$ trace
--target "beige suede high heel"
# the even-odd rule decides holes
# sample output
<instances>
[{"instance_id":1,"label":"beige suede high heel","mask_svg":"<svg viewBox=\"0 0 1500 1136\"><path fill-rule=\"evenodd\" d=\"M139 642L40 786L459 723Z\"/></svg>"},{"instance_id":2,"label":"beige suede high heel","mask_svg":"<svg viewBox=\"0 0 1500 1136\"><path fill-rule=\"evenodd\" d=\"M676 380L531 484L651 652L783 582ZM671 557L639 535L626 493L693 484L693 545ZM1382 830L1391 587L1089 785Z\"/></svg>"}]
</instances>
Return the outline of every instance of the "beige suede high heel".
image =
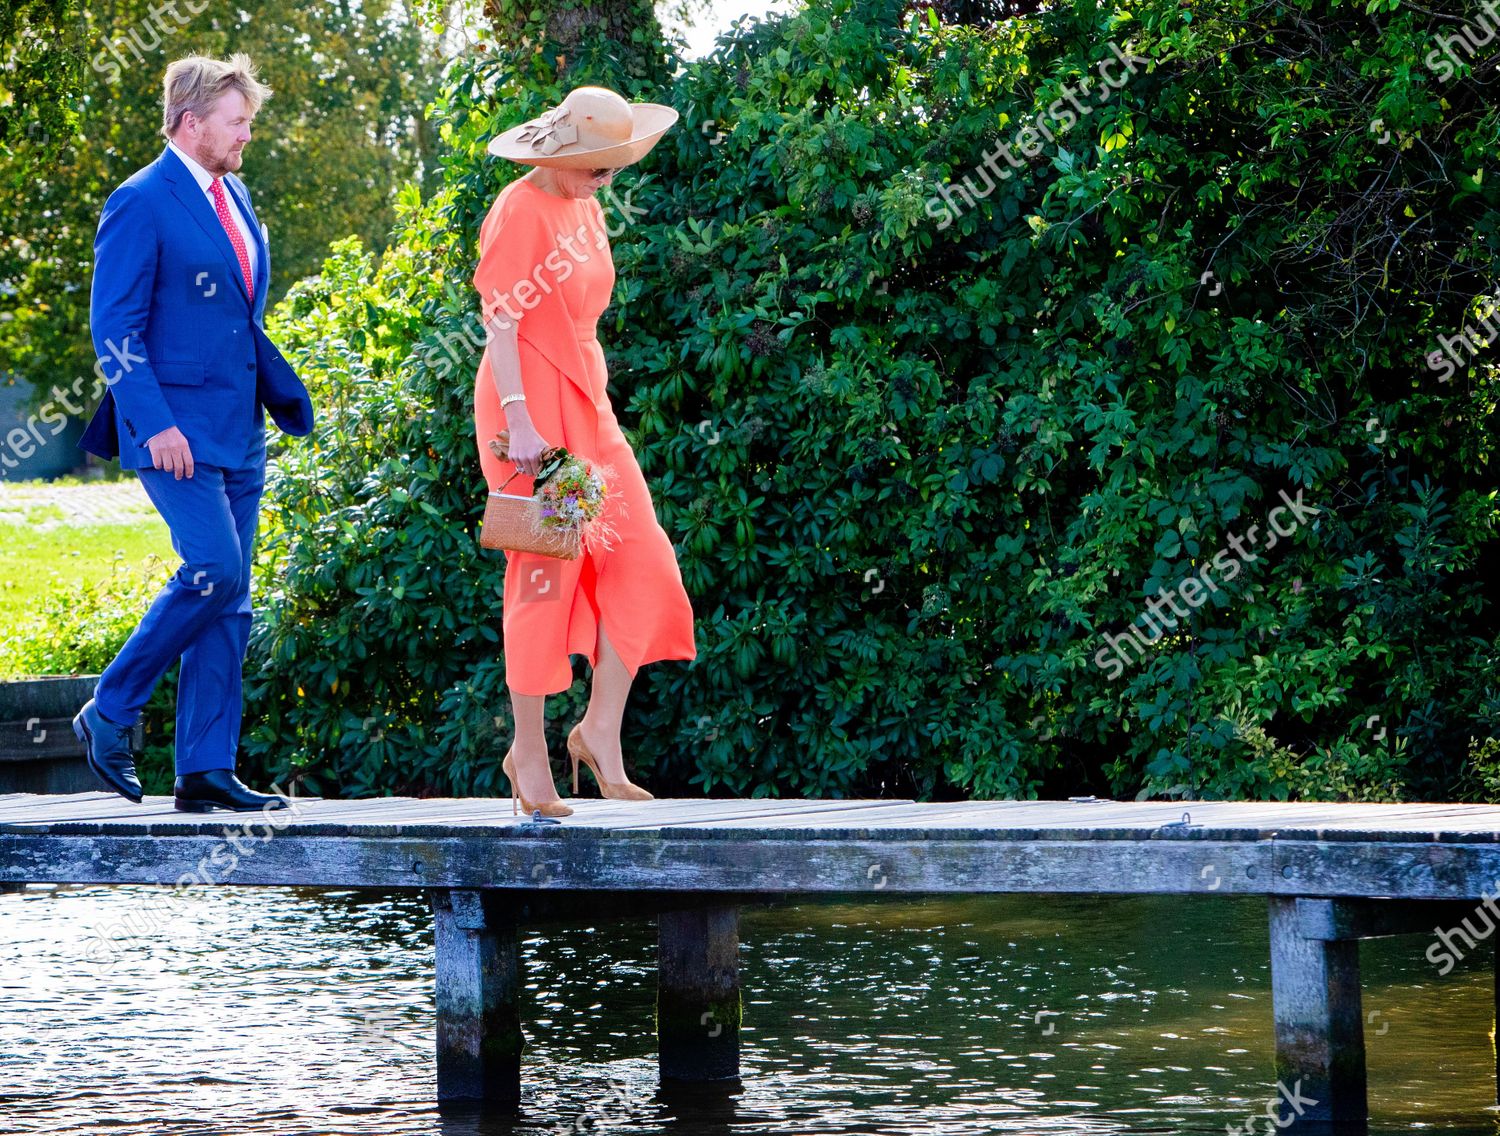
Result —
<instances>
[{"instance_id":1,"label":"beige suede high heel","mask_svg":"<svg viewBox=\"0 0 1500 1136\"><path fill-rule=\"evenodd\" d=\"M578 793L579 762L583 763L591 769L603 798L641 801L656 799L649 791L628 781L618 782L606 781L601 775L596 758L582 738L579 726L575 726L568 736L567 745L572 762L572 782L574 795Z\"/></svg>"},{"instance_id":2,"label":"beige suede high heel","mask_svg":"<svg viewBox=\"0 0 1500 1136\"><path fill-rule=\"evenodd\" d=\"M513 815L517 814L517 800L528 816L538 812L545 817L561 817L571 815L574 810L560 801L539 803L531 802L519 794L518 781L512 767L512 750L508 751L502 762L502 769L510 780L512 788Z\"/></svg>"}]
</instances>

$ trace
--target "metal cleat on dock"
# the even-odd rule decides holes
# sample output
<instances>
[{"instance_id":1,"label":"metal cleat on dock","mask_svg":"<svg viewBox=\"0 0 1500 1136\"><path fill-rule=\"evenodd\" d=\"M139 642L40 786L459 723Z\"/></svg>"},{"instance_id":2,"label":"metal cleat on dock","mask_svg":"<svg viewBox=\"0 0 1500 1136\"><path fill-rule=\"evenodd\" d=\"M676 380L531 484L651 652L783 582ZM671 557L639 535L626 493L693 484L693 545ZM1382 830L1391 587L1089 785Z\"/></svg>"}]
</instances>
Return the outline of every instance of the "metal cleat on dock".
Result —
<instances>
[{"instance_id":1,"label":"metal cleat on dock","mask_svg":"<svg viewBox=\"0 0 1500 1136\"><path fill-rule=\"evenodd\" d=\"M1184 811L1180 820L1162 823L1158 829L1164 831L1184 832L1194 829L1200 829L1204 826L1192 822L1190 812Z\"/></svg>"}]
</instances>

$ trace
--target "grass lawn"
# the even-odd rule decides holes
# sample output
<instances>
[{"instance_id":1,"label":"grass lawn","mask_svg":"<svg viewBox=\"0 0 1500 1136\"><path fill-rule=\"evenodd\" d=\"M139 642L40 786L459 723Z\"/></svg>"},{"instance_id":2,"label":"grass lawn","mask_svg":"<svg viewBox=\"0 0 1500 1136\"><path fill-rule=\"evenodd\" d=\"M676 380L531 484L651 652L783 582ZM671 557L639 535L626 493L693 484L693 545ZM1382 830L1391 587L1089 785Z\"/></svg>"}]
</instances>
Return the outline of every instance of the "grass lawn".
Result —
<instances>
[{"instance_id":1,"label":"grass lawn","mask_svg":"<svg viewBox=\"0 0 1500 1136\"><path fill-rule=\"evenodd\" d=\"M170 568L178 563L166 527L155 514L130 519L128 523L58 524L54 506L42 505L29 510L25 521L0 520L0 640L40 610L44 598L55 591L74 590L81 584L101 579L121 564L134 568L151 555L162 558Z\"/></svg>"},{"instance_id":2,"label":"grass lawn","mask_svg":"<svg viewBox=\"0 0 1500 1136\"><path fill-rule=\"evenodd\" d=\"M0 483L0 681L34 673L98 673L148 607L151 595L178 565L167 528L137 485L91 479L72 483ZM138 769L148 793L170 793L173 775L171 724L174 683L164 683L146 709L147 746L138 760ZM49 607L62 618L50 621L39 617Z\"/></svg>"}]
</instances>

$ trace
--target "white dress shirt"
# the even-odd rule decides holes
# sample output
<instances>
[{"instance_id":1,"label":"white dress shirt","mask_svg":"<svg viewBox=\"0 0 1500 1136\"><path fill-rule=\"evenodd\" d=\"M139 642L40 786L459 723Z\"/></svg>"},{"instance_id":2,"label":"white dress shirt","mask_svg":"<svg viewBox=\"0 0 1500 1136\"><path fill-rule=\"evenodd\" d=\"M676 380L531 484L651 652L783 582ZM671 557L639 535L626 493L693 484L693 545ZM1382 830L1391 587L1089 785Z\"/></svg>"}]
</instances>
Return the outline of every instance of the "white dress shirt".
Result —
<instances>
[{"instance_id":1,"label":"white dress shirt","mask_svg":"<svg viewBox=\"0 0 1500 1136\"><path fill-rule=\"evenodd\" d=\"M233 193L225 183L223 191L232 217L241 231L250 265L251 280L255 278L258 262L258 247L251 230L249 220L243 214ZM197 181L216 217L217 211L210 187L214 179L203 167L173 142L169 141L168 147L181 160Z\"/></svg>"}]
</instances>

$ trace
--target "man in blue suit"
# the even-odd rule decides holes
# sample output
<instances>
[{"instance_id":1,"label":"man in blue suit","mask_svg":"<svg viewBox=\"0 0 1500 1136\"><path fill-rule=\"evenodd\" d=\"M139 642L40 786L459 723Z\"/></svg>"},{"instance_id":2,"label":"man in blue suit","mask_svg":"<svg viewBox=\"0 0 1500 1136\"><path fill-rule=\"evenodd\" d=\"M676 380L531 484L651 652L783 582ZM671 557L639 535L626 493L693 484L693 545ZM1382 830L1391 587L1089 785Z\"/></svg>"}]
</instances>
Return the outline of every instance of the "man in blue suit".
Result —
<instances>
[{"instance_id":1,"label":"man in blue suit","mask_svg":"<svg viewBox=\"0 0 1500 1136\"><path fill-rule=\"evenodd\" d=\"M198 812L219 808L246 811L286 806L285 798L251 791L234 774L240 728L242 668L251 625L251 557L266 462L264 410L289 434L306 435L312 428L312 405L301 381L261 328L270 275L267 237L237 176L253 118L271 91L257 80L249 57L236 54L226 62L194 56L173 62L166 71L163 129L169 143L158 159L126 180L107 200L97 229L90 326L107 392L80 444L84 449L134 470L166 524L183 563L101 679L74 723L95 775L110 789L137 803L143 797L130 748L130 733L160 678L181 659L177 710L175 808Z\"/></svg>"}]
</instances>

